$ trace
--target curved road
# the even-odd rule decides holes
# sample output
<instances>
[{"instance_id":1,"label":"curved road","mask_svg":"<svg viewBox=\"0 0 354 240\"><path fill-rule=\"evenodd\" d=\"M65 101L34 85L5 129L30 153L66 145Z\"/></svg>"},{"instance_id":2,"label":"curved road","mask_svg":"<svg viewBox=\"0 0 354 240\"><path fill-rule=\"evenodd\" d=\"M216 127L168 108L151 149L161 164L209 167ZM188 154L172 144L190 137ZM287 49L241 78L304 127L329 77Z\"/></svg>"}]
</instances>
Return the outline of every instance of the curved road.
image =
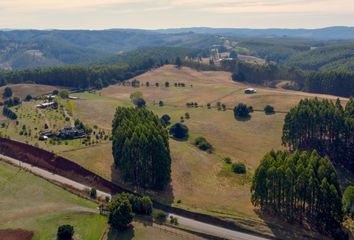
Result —
<instances>
[{"instance_id":1,"label":"curved road","mask_svg":"<svg viewBox=\"0 0 354 240\"><path fill-rule=\"evenodd\" d=\"M264 240L267 238L264 238L244 233L213 225L198 221L173 214L168 214L168 217L173 216L178 218L179 224L203 233L216 236L222 238L233 240ZM26 169L37 175L49 180L61 183L61 184L68 185L72 187L81 191L83 190L90 189L90 186L85 185L74 181L64 177L54 174L50 172L23 162L13 158L8 157L4 155L0 154L0 160L4 160L5 162L9 162L20 167L21 168ZM107 197L105 196L112 198L111 194L107 193L97 190L97 196Z\"/></svg>"}]
</instances>

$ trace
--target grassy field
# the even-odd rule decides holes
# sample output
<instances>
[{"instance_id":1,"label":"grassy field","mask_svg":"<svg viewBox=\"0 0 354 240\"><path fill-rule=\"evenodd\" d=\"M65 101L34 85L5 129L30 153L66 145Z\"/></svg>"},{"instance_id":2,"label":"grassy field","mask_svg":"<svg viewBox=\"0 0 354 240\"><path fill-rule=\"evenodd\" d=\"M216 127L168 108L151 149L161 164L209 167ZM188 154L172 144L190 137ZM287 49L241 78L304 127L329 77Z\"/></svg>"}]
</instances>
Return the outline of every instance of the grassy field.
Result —
<instances>
[{"instance_id":1,"label":"grassy field","mask_svg":"<svg viewBox=\"0 0 354 240\"><path fill-rule=\"evenodd\" d=\"M0 161L0 192L1 196L0 205L0 229L22 229L35 232L33 240L56 240L56 232L59 225L68 224L74 226L75 233L74 240L100 240L106 228L107 222L107 218L98 214L97 205L90 201L83 199L64 190L59 187L48 182L27 172ZM194 235L168 227L140 221L137 219L133 224L133 228L122 233L114 231L109 231L104 239L109 240L114 240L118 239L127 240L140 240L147 239L162 240L203 239Z\"/></svg>"},{"instance_id":2,"label":"grassy field","mask_svg":"<svg viewBox=\"0 0 354 240\"><path fill-rule=\"evenodd\" d=\"M75 230L75 239L96 240L100 237L103 232L104 225L106 224L106 218L97 214L96 204L78 197L44 180L24 171L7 164L0 162L0 192L1 196L0 213L0 229L5 229L10 228L14 229L19 228L34 231L34 240L42 240L56 239L56 235L57 227L62 224L70 224L74 226Z\"/></svg>"},{"instance_id":3,"label":"grassy field","mask_svg":"<svg viewBox=\"0 0 354 240\"><path fill-rule=\"evenodd\" d=\"M172 180L171 185L166 191L158 193L151 193L164 202L187 209L196 210L233 219L246 227L255 228L260 231L279 236L279 232L275 230L277 225L286 226L289 231L294 226L288 226L271 218L261 217L250 201L250 183L252 175L263 155L272 149L282 149L281 140L282 127L285 115L288 110L302 99L317 96L313 94L299 92L257 87L257 94L249 95L244 94L243 90L251 85L236 83L231 80L231 74L226 72L200 72L186 68L178 69L173 66L165 66L136 77L144 86L137 88L120 85L111 86L95 93L84 92L75 94L80 100L75 101L73 116L92 126L96 125L106 131L110 131L116 106L132 106L129 99L130 94L136 91L142 92L150 110L161 116L168 113L174 122L179 122L181 117L187 112L192 116L184 122L190 130L190 137L188 141L180 141L170 140L170 145L172 157ZM103 142L86 147L74 142L67 145L56 145L46 144L41 147L51 150L74 161L106 178L128 187L112 169L113 161L111 153L111 142ZM231 110L236 104L242 102L252 106L256 110L249 121L236 121ZM248 171L247 175L237 175L231 172L229 167L222 160L226 157L230 157L234 161L239 161L246 164ZM193 144L193 140L199 136L203 136L214 146L215 151L211 154L200 151ZM210 103L214 108L217 102L225 103L229 111L219 111L215 108L209 109L205 106ZM261 110L268 104L273 105L277 113L272 115L267 115ZM186 102L197 102L201 108L186 108ZM175 87L174 83L185 83L185 87ZM337 97L322 95L316 97L334 99ZM166 104L162 107L157 106L160 99ZM166 88L163 83L170 82L170 87ZM149 87L145 86L147 82L151 83ZM159 83L159 87L155 87L155 83ZM26 137L27 141L32 142Z\"/></svg>"},{"instance_id":4,"label":"grassy field","mask_svg":"<svg viewBox=\"0 0 354 240\"><path fill-rule=\"evenodd\" d=\"M6 85L11 88L13 92L13 95L22 98L20 99L24 99L27 95L31 95L33 97L45 94L51 93L53 90L58 89L57 87L45 85L35 84L17 84L13 85ZM4 87L0 87L0 96L2 97L5 87L3 86Z\"/></svg>"}]
</instances>

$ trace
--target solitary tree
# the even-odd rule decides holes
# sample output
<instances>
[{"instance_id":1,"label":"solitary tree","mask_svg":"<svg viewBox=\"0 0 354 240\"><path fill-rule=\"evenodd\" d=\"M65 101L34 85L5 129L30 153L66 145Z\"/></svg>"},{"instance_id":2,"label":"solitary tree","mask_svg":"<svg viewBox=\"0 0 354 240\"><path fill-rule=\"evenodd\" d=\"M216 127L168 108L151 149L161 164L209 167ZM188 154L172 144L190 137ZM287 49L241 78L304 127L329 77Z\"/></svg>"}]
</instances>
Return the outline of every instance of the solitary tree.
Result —
<instances>
[{"instance_id":1,"label":"solitary tree","mask_svg":"<svg viewBox=\"0 0 354 240\"><path fill-rule=\"evenodd\" d=\"M57 232L57 239L60 240L71 240L74 234L74 227L70 225L61 225L63 226L59 226Z\"/></svg>"},{"instance_id":2,"label":"solitary tree","mask_svg":"<svg viewBox=\"0 0 354 240\"><path fill-rule=\"evenodd\" d=\"M123 195L120 195L120 196L116 198L110 203L109 208L110 211L109 218L108 222L112 228L119 230L123 230L127 228L130 223L132 222L134 215L132 211L132 207L130 202L128 198Z\"/></svg>"},{"instance_id":3,"label":"solitary tree","mask_svg":"<svg viewBox=\"0 0 354 240\"><path fill-rule=\"evenodd\" d=\"M234 111L234 115L236 119L246 119L250 117L249 112L250 114L250 109L246 104L240 103L236 106L235 105Z\"/></svg>"},{"instance_id":4,"label":"solitary tree","mask_svg":"<svg viewBox=\"0 0 354 240\"><path fill-rule=\"evenodd\" d=\"M174 138L179 139L184 139L188 138L188 131L189 131L187 126L181 123L176 123L170 128L169 132Z\"/></svg>"},{"instance_id":5,"label":"solitary tree","mask_svg":"<svg viewBox=\"0 0 354 240\"><path fill-rule=\"evenodd\" d=\"M229 57L233 59L237 59L238 57L238 55L236 51L234 50L233 49L230 53Z\"/></svg>"},{"instance_id":6,"label":"solitary tree","mask_svg":"<svg viewBox=\"0 0 354 240\"><path fill-rule=\"evenodd\" d=\"M12 89L10 87L6 87L4 90L3 94L3 98L10 98L13 94Z\"/></svg>"},{"instance_id":7,"label":"solitary tree","mask_svg":"<svg viewBox=\"0 0 354 240\"><path fill-rule=\"evenodd\" d=\"M166 114L165 114L161 117L162 123L163 121L164 126L168 126L170 124L170 120L171 120L170 116Z\"/></svg>"},{"instance_id":8,"label":"solitary tree","mask_svg":"<svg viewBox=\"0 0 354 240\"><path fill-rule=\"evenodd\" d=\"M130 96L130 98L134 105L138 108L140 108L145 107L146 103L144 99L143 98L143 94L140 92L139 91L132 93Z\"/></svg>"},{"instance_id":9,"label":"solitary tree","mask_svg":"<svg viewBox=\"0 0 354 240\"><path fill-rule=\"evenodd\" d=\"M175 66L176 64L177 68L181 68L182 64L181 58L179 57L177 57L175 61Z\"/></svg>"},{"instance_id":10,"label":"solitary tree","mask_svg":"<svg viewBox=\"0 0 354 240\"><path fill-rule=\"evenodd\" d=\"M273 114L274 112L274 107L270 105L266 105L264 109L264 112L267 114Z\"/></svg>"}]
</instances>

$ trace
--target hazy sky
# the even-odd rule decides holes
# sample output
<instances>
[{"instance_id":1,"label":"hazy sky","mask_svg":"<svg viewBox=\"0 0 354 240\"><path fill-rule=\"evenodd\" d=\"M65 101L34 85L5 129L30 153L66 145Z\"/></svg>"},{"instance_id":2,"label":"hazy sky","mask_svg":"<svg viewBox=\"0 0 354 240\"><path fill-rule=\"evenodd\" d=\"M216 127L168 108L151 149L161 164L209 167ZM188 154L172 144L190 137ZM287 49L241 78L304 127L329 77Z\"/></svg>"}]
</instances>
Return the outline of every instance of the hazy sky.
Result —
<instances>
[{"instance_id":1,"label":"hazy sky","mask_svg":"<svg viewBox=\"0 0 354 240\"><path fill-rule=\"evenodd\" d=\"M0 28L35 28L39 29L48 28L71 29L143 28L150 29L178 27L206 26L213 27L236 27L259 28L281 27L294 28L313 28L329 26L354 26L354 0L155 0L33 0L0 0Z\"/></svg>"}]
</instances>

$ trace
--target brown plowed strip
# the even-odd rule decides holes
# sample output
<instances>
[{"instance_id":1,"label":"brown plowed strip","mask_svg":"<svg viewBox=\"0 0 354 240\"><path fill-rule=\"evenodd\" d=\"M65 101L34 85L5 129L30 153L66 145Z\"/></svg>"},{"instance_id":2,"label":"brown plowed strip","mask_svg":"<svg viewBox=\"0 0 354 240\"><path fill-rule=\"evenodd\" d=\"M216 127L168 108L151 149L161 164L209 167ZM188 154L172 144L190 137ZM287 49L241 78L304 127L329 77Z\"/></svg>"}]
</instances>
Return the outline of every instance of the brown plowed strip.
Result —
<instances>
[{"instance_id":1,"label":"brown plowed strip","mask_svg":"<svg viewBox=\"0 0 354 240\"><path fill-rule=\"evenodd\" d=\"M30 240L32 239L34 234L33 232L20 229L14 229L16 230L10 229L6 229L4 230L0 230L0 239L9 240Z\"/></svg>"}]
</instances>

